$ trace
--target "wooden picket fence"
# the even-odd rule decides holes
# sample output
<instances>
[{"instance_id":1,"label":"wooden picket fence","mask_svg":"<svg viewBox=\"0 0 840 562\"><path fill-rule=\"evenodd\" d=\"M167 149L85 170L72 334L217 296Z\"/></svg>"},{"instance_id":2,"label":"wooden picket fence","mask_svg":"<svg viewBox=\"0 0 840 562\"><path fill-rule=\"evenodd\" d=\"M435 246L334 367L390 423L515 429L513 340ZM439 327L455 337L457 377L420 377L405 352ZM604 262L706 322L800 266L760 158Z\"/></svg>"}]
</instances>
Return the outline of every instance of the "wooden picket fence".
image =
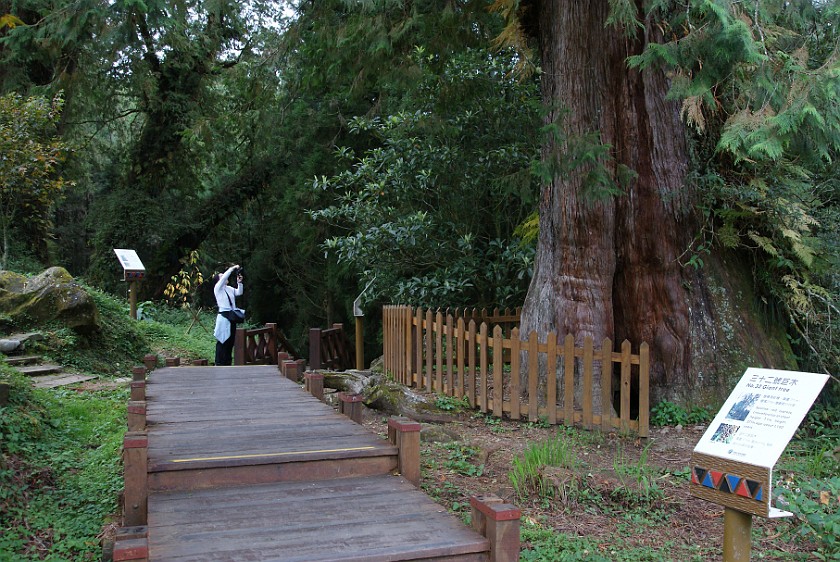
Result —
<instances>
[{"instance_id":1,"label":"wooden picket fence","mask_svg":"<svg viewBox=\"0 0 840 562\"><path fill-rule=\"evenodd\" d=\"M585 338L583 348L575 347L575 337L569 333L561 341L553 332L542 342L534 331L524 341L519 334L519 311L436 311L399 305L383 306L383 358L385 371L391 374L402 384L457 398L467 398L471 406L500 418L506 414L512 419L545 420L551 424L562 423L611 431L634 432L643 438L649 435L649 352L647 343L640 344L638 355L631 353L631 344L626 339L616 352L610 339L604 339L596 350L592 338ZM601 374L601 404L606 405L599 414L593 408L593 376L599 366ZM619 384L617 391L617 415L613 415L613 372ZM557 373L540 384L539 373L541 363L546 373ZM575 404L576 389L580 405ZM521 362L525 362L527 369L521 369ZM574 387L576 378L581 387ZM633 408L638 412L631 418Z\"/></svg>"}]
</instances>

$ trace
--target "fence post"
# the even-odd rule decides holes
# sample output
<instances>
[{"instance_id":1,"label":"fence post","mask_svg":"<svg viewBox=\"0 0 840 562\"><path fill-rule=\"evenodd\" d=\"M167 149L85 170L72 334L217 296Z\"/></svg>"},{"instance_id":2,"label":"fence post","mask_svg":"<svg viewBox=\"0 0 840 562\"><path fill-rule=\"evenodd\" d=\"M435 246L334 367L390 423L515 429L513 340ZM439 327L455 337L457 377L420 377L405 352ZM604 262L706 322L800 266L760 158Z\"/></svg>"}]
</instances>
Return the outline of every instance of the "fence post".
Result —
<instances>
[{"instance_id":1,"label":"fence post","mask_svg":"<svg viewBox=\"0 0 840 562\"><path fill-rule=\"evenodd\" d=\"M234 365L240 366L245 365L246 359L246 334L244 328L237 328L235 332L234 353Z\"/></svg>"},{"instance_id":2,"label":"fence post","mask_svg":"<svg viewBox=\"0 0 840 562\"><path fill-rule=\"evenodd\" d=\"M316 370L321 369L321 328L311 328L309 334L309 365L311 369Z\"/></svg>"},{"instance_id":3,"label":"fence post","mask_svg":"<svg viewBox=\"0 0 840 562\"><path fill-rule=\"evenodd\" d=\"M146 405L145 401L130 401L127 406L127 423L129 432L137 432L144 431L146 426Z\"/></svg>"},{"instance_id":4,"label":"fence post","mask_svg":"<svg viewBox=\"0 0 840 562\"><path fill-rule=\"evenodd\" d=\"M268 364L270 364L277 359L277 323L266 323L265 327L269 329L267 345L268 360Z\"/></svg>"},{"instance_id":5,"label":"fence post","mask_svg":"<svg viewBox=\"0 0 840 562\"><path fill-rule=\"evenodd\" d=\"M144 356L143 361L145 368L149 371L155 370L157 363L157 359L158 361L157 355L153 354L148 354Z\"/></svg>"},{"instance_id":6,"label":"fence post","mask_svg":"<svg viewBox=\"0 0 840 562\"><path fill-rule=\"evenodd\" d=\"M513 505L502 503L501 499L495 496L472 496L470 500L472 511L472 523L473 529L485 536L490 541L490 562L515 562L519 561L520 541L520 525L521 511Z\"/></svg>"},{"instance_id":7,"label":"fence post","mask_svg":"<svg viewBox=\"0 0 840 562\"><path fill-rule=\"evenodd\" d=\"M304 376L305 378L305 388L310 394L322 401L324 400L324 376L322 373L310 372L306 372Z\"/></svg>"},{"instance_id":8,"label":"fence post","mask_svg":"<svg viewBox=\"0 0 840 562\"><path fill-rule=\"evenodd\" d=\"M601 352L601 384L602 390L601 427L602 431L607 432L612 431L612 421L611 417L612 409L612 375L613 371L612 352L613 345L611 339L605 338L602 343Z\"/></svg>"},{"instance_id":9,"label":"fence post","mask_svg":"<svg viewBox=\"0 0 840 562\"><path fill-rule=\"evenodd\" d=\"M419 423L404 417L393 416L388 421L388 431L389 441L398 448L398 470L403 477L418 488L420 484L420 433L421 427Z\"/></svg>"},{"instance_id":10,"label":"fence post","mask_svg":"<svg viewBox=\"0 0 840 562\"><path fill-rule=\"evenodd\" d=\"M639 436L646 438L649 436L649 345L644 341L640 346L639 355L640 359L639 366Z\"/></svg>"},{"instance_id":11,"label":"fence post","mask_svg":"<svg viewBox=\"0 0 840 562\"><path fill-rule=\"evenodd\" d=\"M344 392L339 392L339 412L349 417L353 421L360 424L362 423L362 395Z\"/></svg>"},{"instance_id":12,"label":"fence post","mask_svg":"<svg viewBox=\"0 0 840 562\"><path fill-rule=\"evenodd\" d=\"M147 458L148 438L146 432L127 432L124 436L124 479L125 483L124 498L124 526L139 526L147 524Z\"/></svg>"},{"instance_id":13,"label":"fence post","mask_svg":"<svg viewBox=\"0 0 840 562\"><path fill-rule=\"evenodd\" d=\"M620 393L621 397L620 412L620 420L621 431L625 433L629 432L631 397L631 345L629 341L625 339L622 343L621 350L621 388Z\"/></svg>"}]
</instances>

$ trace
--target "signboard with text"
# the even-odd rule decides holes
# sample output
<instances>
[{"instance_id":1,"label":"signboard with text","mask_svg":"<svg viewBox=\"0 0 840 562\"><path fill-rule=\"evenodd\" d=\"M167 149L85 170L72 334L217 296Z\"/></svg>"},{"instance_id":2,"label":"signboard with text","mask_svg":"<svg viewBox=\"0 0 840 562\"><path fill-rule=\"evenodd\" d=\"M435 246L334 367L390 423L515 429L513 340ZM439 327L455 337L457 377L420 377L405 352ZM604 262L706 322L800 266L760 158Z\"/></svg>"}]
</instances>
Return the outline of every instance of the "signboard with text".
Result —
<instances>
[{"instance_id":1,"label":"signboard with text","mask_svg":"<svg viewBox=\"0 0 840 562\"><path fill-rule=\"evenodd\" d=\"M124 271L124 280L129 281L142 280L145 276L145 268L135 251L131 249L114 249L114 251L117 256Z\"/></svg>"},{"instance_id":2,"label":"signboard with text","mask_svg":"<svg viewBox=\"0 0 840 562\"><path fill-rule=\"evenodd\" d=\"M691 494L748 513L770 517L778 517L790 514L771 507L772 469L828 379L828 375L754 368L750 368L745 373L697 444L692 455Z\"/></svg>"}]
</instances>

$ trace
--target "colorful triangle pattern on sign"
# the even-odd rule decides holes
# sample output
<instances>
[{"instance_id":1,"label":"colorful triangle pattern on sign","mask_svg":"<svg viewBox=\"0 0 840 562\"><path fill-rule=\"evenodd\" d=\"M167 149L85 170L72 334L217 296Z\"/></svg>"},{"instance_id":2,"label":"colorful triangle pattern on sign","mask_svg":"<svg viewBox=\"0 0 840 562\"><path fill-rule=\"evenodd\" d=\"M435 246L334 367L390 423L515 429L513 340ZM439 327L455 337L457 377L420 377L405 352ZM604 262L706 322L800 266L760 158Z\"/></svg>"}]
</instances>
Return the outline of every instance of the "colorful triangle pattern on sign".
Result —
<instances>
[{"instance_id":1,"label":"colorful triangle pattern on sign","mask_svg":"<svg viewBox=\"0 0 840 562\"><path fill-rule=\"evenodd\" d=\"M719 471L711 470L702 467L696 466L692 468L691 477L691 483L703 486L707 488L715 489L725 493L736 494L742 497L753 499L757 501L762 501L763 497L763 488L760 482L745 478L735 474L730 474Z\"/></svg>"}]
</instances>

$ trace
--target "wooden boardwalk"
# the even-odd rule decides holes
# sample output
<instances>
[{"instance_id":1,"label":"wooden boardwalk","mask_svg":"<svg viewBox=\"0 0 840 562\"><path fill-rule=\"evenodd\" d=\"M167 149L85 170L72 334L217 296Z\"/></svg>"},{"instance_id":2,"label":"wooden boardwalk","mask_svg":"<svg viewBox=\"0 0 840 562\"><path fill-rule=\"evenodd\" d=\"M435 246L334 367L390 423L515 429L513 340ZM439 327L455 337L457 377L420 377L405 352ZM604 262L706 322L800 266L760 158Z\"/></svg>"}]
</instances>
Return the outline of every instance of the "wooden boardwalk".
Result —
<instances>
[{"instance_id":1,"label":"wooden boardwalk","mask_svg":"<svg viewBox=\"0 0 840 562\"><path fill-rule=\"evenodd\" d=\"M468 528L396 472L406 457L401 455L399 436L385 441L304 391L298 384L281 376L276 366L245 366L241 367L169 367L153 371L144 383L132 382L133 401L129 405L129 430L125 441L126 461L125 527L118 536L113 560L182 561L285 561L518 560L518 510L493 498L473 498L475 530ZM139 401L136 390L143 387L145 401ZM142 428L137 426L140 414L146 414Z\"/></svg>"}]
</instances>

